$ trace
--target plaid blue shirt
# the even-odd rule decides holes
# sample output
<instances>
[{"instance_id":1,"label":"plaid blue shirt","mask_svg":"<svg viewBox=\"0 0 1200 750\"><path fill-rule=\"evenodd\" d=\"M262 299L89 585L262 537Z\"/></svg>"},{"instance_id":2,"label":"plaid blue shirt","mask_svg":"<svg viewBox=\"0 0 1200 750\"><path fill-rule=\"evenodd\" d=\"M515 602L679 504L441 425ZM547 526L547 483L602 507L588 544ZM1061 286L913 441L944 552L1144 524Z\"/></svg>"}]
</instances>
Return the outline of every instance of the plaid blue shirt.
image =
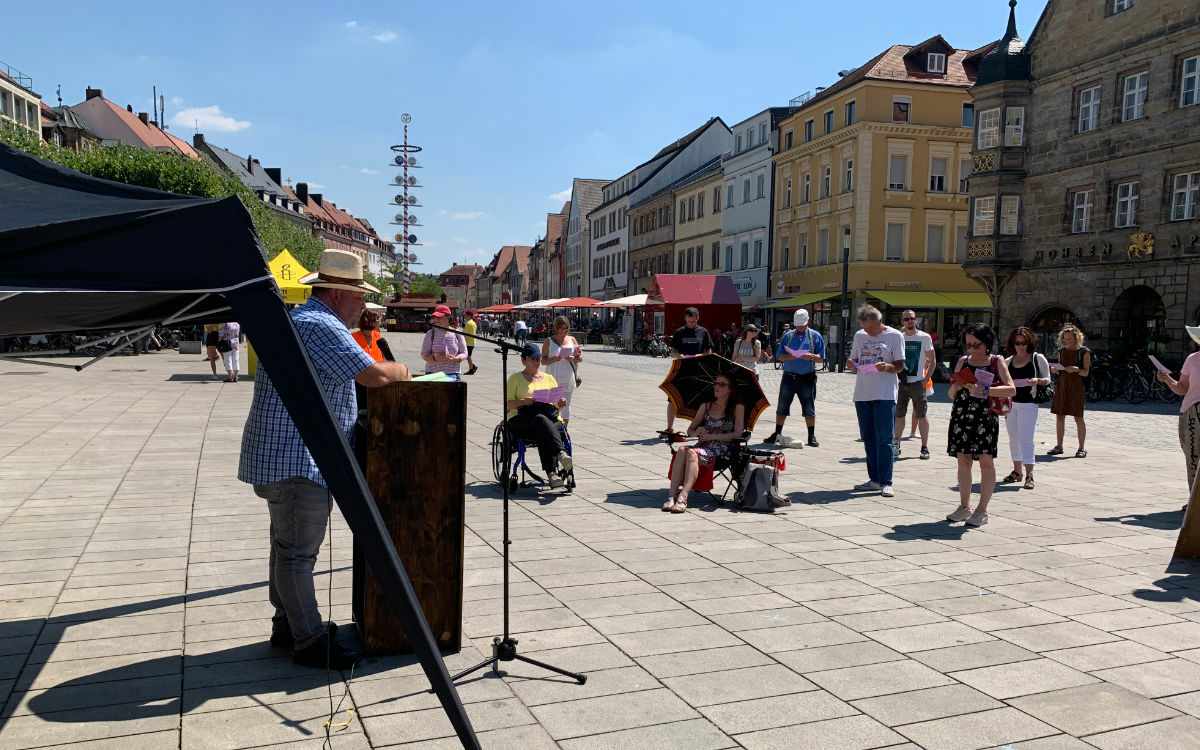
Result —
<instances>
[{"instance_id":1,"label":"plaid blue shirt","mask_svg":"<svg viewBox=\"0 0 1200 750\"><path fill-rule=\"evenodd\" d=\"M323 478L265 370L260 364L255 379L254 395L242 438L238 479L254 485L268 484L294 477L304 477L326 487ZM304 305L292 310L290 314L317 372L321 386L329 401L335 417L348 441L352 442L357 410L354 377L375 361L357 344L343 322L317 297L311 296Z\"/></svg>"}]
</instances>

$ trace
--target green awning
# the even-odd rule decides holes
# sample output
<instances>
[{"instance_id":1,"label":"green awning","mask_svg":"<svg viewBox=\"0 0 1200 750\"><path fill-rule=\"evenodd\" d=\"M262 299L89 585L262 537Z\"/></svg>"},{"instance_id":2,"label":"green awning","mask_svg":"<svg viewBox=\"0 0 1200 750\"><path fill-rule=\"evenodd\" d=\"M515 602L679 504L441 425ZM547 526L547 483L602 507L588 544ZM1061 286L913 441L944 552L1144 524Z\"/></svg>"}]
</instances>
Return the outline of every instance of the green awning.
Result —
<instances>
[{"instance_id":1,"label":"green awning","mask_svg":"<svg viewBox=\"0 0 1200 750\"><path fill-rule=\"evenodd\" d=\"M990 309L992 305L987 294L982 292L943 292L921 291L874 291L869 294L892 307L919 308L951 308Z\"/></svg>"},{"instance_id":2,"label":"green awning","mask_svg":"<svg viewBox=\"0 0 1200 750\"><path fill-rule=\"evenodd\" d=\"M767 303L764 307L769 309L790 308L796 308L811 304L811 303L825 300L840 295L840 291L824 292L807 293L788 298L783 299Z\"/></svg>"}]
</instances>

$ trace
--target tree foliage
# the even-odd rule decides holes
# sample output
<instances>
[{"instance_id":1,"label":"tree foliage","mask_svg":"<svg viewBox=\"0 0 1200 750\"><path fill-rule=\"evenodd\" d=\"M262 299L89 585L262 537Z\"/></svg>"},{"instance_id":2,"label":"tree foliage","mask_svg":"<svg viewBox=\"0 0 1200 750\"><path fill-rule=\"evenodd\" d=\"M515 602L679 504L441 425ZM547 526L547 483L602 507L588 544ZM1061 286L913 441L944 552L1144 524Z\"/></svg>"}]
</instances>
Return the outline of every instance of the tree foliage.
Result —
<instances>
[{"instance_id":1,"label":"tree foliage","mask_svg":"<svg viewBox=\"0 0 1200 750\"><path fill-rule=\"evenodd\" d=\"M192 159L175 152L155 151L127 145L85 149L78 152L45 143L28 131L6 124L0 127L0 140L35 156L99 178L186 195L218 199L236 194L250 213L256 230L270 258L274 258L282 249L288 249L302 265L313 270L317 268L324 245L309 229L279 216L234 176L203 161Z\"/></svg>"}]
</instances>

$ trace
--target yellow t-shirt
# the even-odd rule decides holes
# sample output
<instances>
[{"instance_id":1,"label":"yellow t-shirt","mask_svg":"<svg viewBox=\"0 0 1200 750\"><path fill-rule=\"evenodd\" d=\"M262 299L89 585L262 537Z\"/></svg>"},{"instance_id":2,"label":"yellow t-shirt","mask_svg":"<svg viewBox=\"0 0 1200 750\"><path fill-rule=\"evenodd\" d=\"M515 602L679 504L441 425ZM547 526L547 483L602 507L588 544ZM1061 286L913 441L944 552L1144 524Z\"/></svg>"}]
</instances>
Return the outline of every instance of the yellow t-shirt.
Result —
<instances>
[{"instance_id":1,"label":"yellow t-shirt","mask_svg":"<svg viewBox=\"0 0 1200 750\"><path fill-rule=\"evenodd\" d=\"M478 330L476 322L472 319L467 319L462 328L465 339L465 343L469 347L475 346L475 339L473 336Z\"/></svg>"},{"instance_id":2,"label":"yellow t-shirt","mask_svg":"<svg viewBox=\"0 0 1200 750\"><path fill-rule=\"evenodd\" d=\"M548 389L557 387L558 383L552 375L542 372L540 381L532 382L526 380L523 372L517 372L509 377L506 387L506 401L525 399L530 397L533 390ZM516 416L518 412L514 409L507 412L506 419Z\"/></svg>"}]
</instances>

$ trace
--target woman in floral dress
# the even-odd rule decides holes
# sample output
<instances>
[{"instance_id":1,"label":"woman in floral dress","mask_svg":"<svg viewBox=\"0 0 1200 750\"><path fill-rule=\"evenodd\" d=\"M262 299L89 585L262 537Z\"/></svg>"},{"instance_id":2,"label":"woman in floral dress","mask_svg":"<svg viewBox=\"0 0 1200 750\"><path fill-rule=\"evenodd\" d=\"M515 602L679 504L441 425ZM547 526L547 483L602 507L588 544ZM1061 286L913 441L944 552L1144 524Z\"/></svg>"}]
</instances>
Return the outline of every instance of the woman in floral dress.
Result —
<instances>
[{"instance_id":1,"label":"woman in floral dress","mask_svg":"<svg viewBox=\"0 0 1200 750\"><path fill-rule=\"evenodd\" d=\"M718 458L727 458L730 454L730 443L741 436L745 428L745 407L731 392L731 381L726 375L718 375L714 380L714 400L701 405L687 431L688 435L700 438L696 445L681 448L673 462L669 499L662 507L663 511L682 513L687 510L687 497L698 477L700 466L712 468Z\"/></svg>"}]
</instances>

